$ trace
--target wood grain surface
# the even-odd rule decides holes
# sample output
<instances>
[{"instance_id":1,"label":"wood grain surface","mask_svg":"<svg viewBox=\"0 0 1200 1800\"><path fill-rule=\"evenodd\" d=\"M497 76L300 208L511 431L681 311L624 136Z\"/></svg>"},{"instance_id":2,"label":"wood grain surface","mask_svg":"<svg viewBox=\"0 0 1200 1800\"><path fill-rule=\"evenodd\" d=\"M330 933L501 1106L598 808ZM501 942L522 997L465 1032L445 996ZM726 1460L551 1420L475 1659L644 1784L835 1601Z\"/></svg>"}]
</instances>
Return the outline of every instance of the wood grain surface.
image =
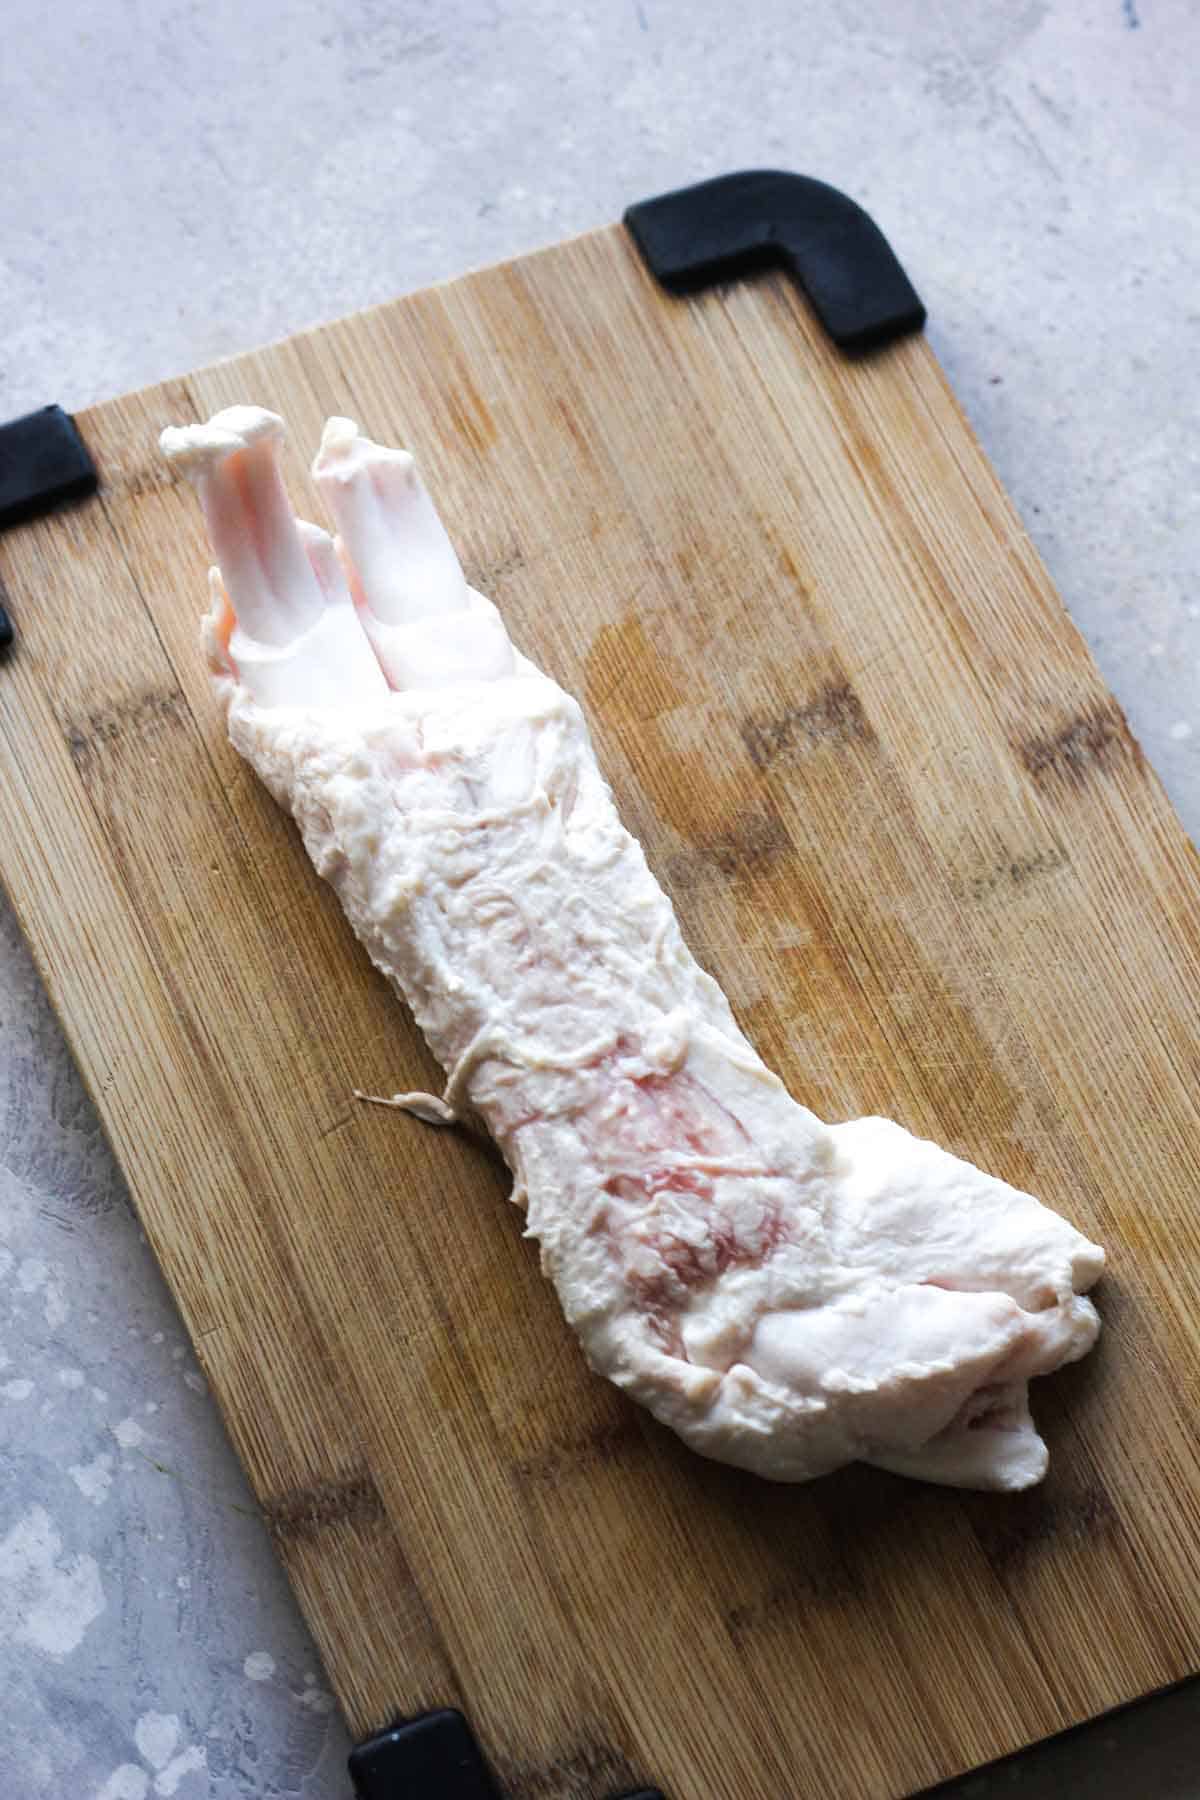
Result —
<instances>
[{"instance_id":1,"label":"wood grain surface","mask_svg":"<svg viewBox=\"0 0 1200 1800\"><path fill-rule=\"evenodd\" d=\"M104 480L99 498L7 534L0 565L19 644L0 674L0 868L354 1731L440 1703L462 1705L513 1797L592 1800L653 1780L674 1800L894 1797L1188 1674L1200 1664L1200 1487L1197 1176L1200 889L1195 856L920 338L857 362L837 356L783 277L679 302L658 292L615 227L82 414ZM880 1110L1038 1194L1111 1249L1100 1350L1033 1393L1053 1459L1046 1485L1022 1497L962 1496L859 1469L791 1490L701 1462L586 1370L485 1147L353 1100L352 1091L437 1086L438 1071L306 862L295 832L225 743L197 647L207 553L196 503L156 457L157 430L241 398L288 415L288 473L299 508L319 517L305 468L325 414L349 411L372 436L414 447L474 583L497 600L518 643L585 702L620 807L751 1037L800 1098L831 1120Z\"/></svg>"}]
</instances>

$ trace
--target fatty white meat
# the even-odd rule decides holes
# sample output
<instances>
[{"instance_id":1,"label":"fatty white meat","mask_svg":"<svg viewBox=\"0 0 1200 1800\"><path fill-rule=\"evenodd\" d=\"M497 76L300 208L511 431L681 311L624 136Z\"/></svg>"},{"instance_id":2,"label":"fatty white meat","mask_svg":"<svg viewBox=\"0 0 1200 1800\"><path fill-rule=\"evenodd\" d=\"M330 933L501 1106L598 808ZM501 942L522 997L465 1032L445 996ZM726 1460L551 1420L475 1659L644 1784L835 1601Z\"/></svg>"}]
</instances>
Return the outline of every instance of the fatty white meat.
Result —
<instances>
[{"instance_id":1,"label":"fatty white meat","mask_svg":"<svg viewBox=\"0 0 1200 1800\"><path fill-rule=\"evenodd\" d=\"M808 1480L855 1459L936 1482L1014 1490L1039 1480L1048 1458L1027 1406L1027 1382L1085 1354L1099 1324L1086 1292L1102 1271L1104 1252L1040 1202L880 1117L827 1125L791 1098L740 1031L723 993L686 950L671 905L618 816L577 702L513 648L495 606L470 588L409 455L370 443L348 419L330 419L313 470L340 537L293 519L277 465L283 422L261 408L239 406L162 434L162 449L197 486L217 558L203 640L232 742L296 821L317 871L333 885L367 953L406 1001L449 1078L445 1098L397 1097L429 1120L477 1114L503 1151L531 1234L589 1362L703 1454L784 1482Z\"/></svg>"}]
</instances>

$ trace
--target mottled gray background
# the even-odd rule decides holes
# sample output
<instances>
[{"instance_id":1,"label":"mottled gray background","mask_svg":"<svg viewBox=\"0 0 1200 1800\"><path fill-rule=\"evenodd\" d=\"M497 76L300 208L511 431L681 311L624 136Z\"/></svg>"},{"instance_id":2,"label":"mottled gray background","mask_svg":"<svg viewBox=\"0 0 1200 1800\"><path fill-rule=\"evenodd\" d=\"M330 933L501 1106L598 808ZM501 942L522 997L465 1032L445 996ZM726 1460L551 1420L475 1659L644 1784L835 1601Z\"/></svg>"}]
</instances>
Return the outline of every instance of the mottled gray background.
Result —
<instances>
[{"instance_id":1,"label":"mottled gray background","mask_svg":"<svg viewBox=\"0 0 1200 1800\"><path fill-rule=\"evenodd\" d=\"M1200 16L1193 0L831 0L812 5L701 0L414 4L412 0L4 0L0 62L0 419L55 398L71 408L618 216L629 200L739 165L791 166L846 186L877 215L930 307L933 341L1064 595L1194 836L1199 826L1200 622L1196 372L1200 340ZM145 1800L152 1795L345 1799L345 1735L11 916L0 916L0 1794L24 1800ZM1200 1698L1189 1689L958 1787L961 1796L1200 1795Z\"/></svg>"}]
</instances>

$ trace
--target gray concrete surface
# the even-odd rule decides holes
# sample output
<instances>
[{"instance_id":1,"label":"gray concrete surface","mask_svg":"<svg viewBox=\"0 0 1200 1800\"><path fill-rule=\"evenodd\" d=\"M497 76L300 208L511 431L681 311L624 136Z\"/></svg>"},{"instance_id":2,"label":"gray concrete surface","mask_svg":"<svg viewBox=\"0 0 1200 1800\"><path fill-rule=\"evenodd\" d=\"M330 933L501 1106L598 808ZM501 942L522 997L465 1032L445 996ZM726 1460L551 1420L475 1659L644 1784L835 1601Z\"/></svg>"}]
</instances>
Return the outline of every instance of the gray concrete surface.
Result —
<instances>
[{"instance_id":1,"label":"gray concrete surface","mask_svg":"<svg viewBox=\"0 0 1200 1800\"><path fill-rule=\"evenodd\" d=\"M1200 828L1200 603L1196 369L1200 344L1200 15L1188 0L822 0L816 4L717 0L445 1L438 9L401 0L5 0L0 68L0 419L53 398L72 408L618 215L628 201L721 169L773 163L823 176L857 194L888 231L931 311L931 334L963 401L1193 837ZM1 915L0 941L0 1793L15 1800L240 1800L267 1795L342 1800L345 1735L12 918ZM1200 1795L1200 1696L1190 1688L954 1788L968 1796Z\"/></svg>"}]
</instances>

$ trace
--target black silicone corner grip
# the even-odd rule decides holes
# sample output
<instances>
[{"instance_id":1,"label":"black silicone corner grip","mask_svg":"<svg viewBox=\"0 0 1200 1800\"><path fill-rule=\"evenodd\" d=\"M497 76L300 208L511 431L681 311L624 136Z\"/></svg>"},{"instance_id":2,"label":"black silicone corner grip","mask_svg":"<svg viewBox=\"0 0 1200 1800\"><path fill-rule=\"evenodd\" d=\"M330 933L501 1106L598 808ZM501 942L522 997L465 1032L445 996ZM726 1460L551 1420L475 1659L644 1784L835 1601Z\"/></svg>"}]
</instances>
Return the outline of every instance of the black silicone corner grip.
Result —
<instances>
[{"instance_id":1,"label":"black silicone corner grip","mask_svg":"<svg viewBox=\"0 0 1200 1800\"><path fill-rule=\"evenodd\" d=\"M92 494L98 485L97 469L72 417L57 405L49 405L0 425L0 530L45 512L57 504Z\"/></svg>"},{"instance_id":2,"label":"black silicone corner grip","mask_svg":"<svg viewBox=\"0 0 1200 1800\"><path fill-rule=\"evenodd\" d=\"M349 1769L357 1800L501 1800L477 1742L461 1711L446 1708L429 1712L385 1730L360 1744L349 1757Z\"/></svg>"},{"instance_id":3,"label":"black silicone corner grip","mask_svg":"<svg viewBox=\"0 0 1200 1800\"><path fill-rule=\"evenodd\" d=\"M859 205L837 189L809 177L780 171L754 170L719 177L629 206L623 218L651 272L666 289L682 294L773 266L787 268L801 284L828 335L845 352L864 351L923 328L926 311L884 235Z\"/></svg>"},{"instance_id":4,"label":"black silicone corner grip","mask_svg":"<svg viewBox=\"0 0 1200 1800\"><path fill-rule=\"evenodd\" d=\"M349 1757L349 1769L357 1800L502 1800L466 1717L457 1709L443 1708L403 1721L359 1744ZM635 1794L624 1795L623 1800L664 1800L658 1789L639 1789Z\"/></svg>"}]
</instances>

